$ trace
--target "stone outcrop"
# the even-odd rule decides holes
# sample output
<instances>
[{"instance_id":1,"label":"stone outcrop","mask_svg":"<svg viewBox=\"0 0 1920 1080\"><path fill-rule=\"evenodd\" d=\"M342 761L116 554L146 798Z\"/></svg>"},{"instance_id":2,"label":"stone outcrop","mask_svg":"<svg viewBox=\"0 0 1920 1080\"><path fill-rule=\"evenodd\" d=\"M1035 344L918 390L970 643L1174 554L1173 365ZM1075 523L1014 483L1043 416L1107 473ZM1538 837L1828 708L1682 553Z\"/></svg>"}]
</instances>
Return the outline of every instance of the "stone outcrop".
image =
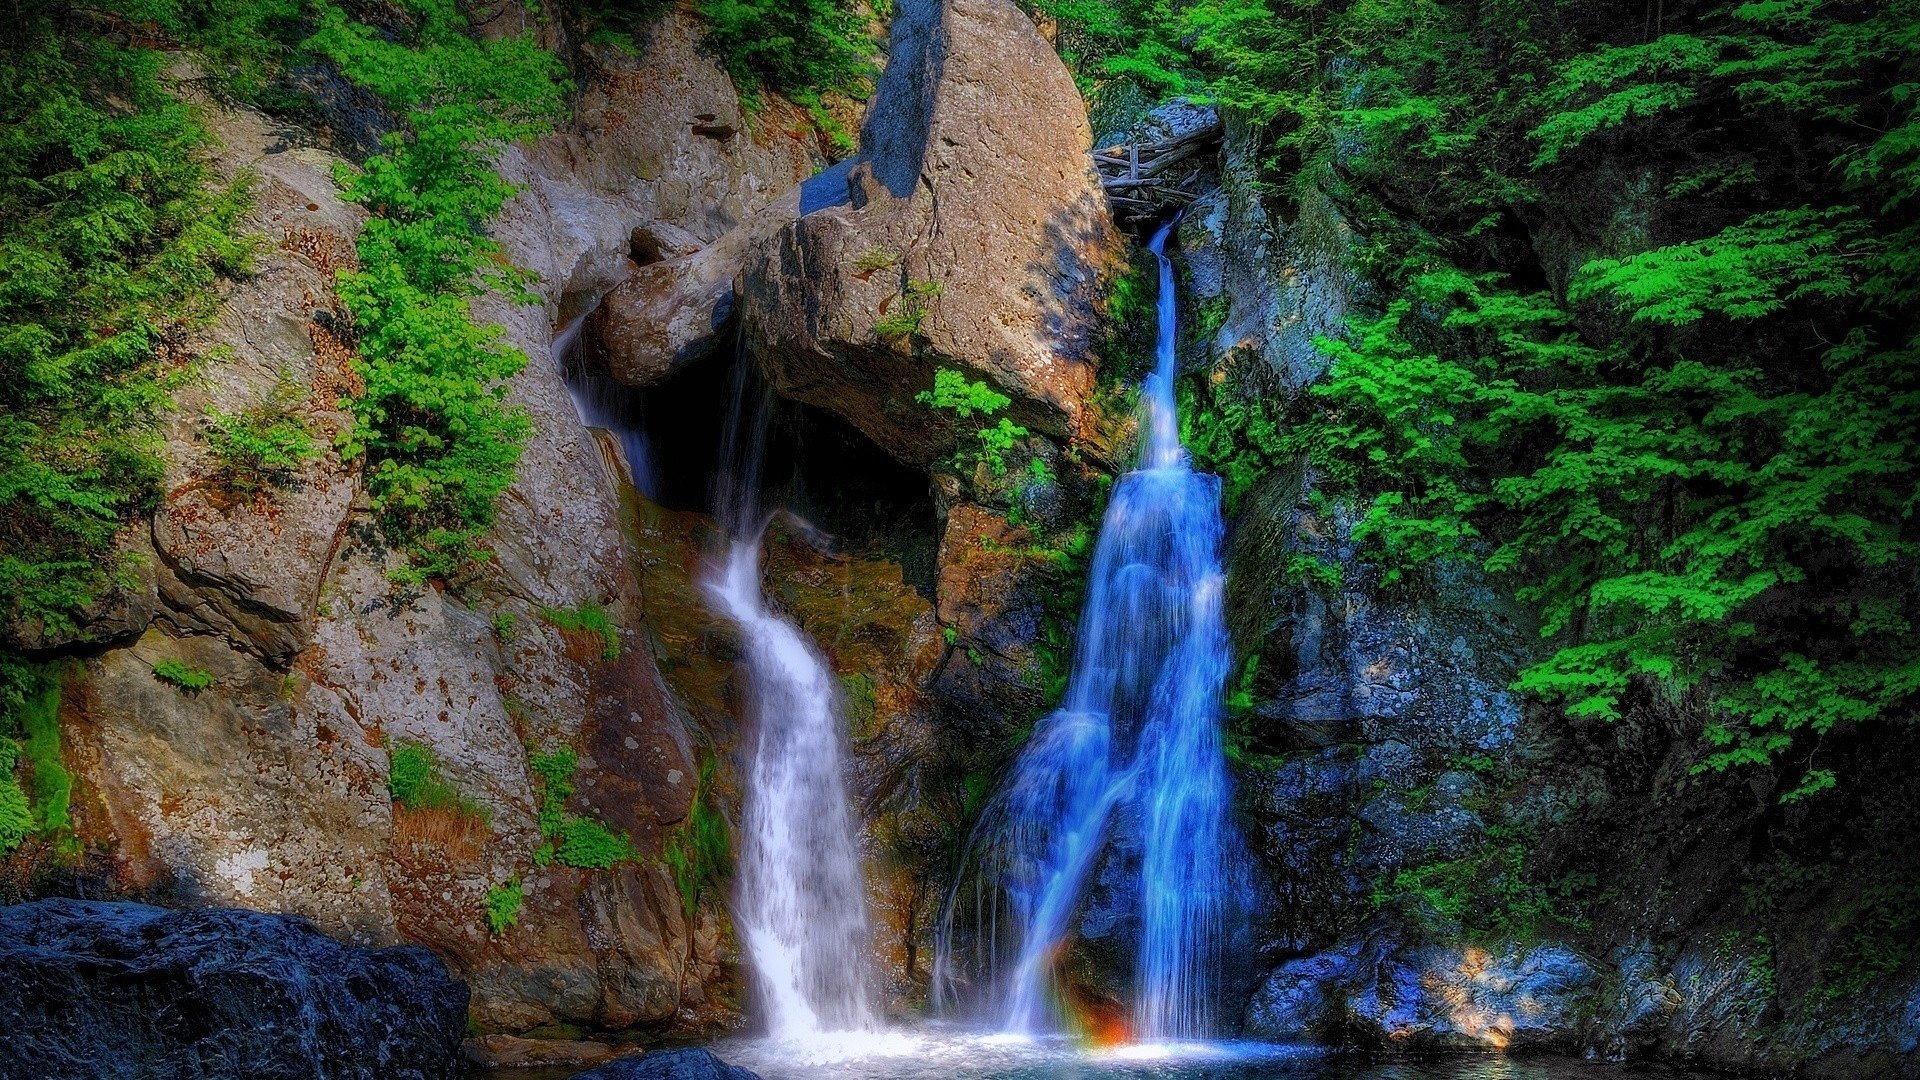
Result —
<instances>
[{"instance_id":1,"label":"stone outcrop","mask_svg":"<svg viewBox=\"0 0 1920 1080\"><path fill-rule=\"evenodd\" d=\"M0 909L0 1010L10 1027L0 1046L0 1075L58 1080L182 1076L247 1080L352 1080L369 1075L451 1080L464 1075L458 1049L466 1026L467 991L430 951L412 946L375 950L353 948L328 938L304 919L233 910L172 911L147 905L48 899Z\"/></svg>"},{"instance_id":2,"label":"stone outcrop","mask_svg":"<svg viewBox=\"0 0 1920 1080\"><path fill-rule=\"evenodd\" d=\"M1283 965L1264 981L1247 1007L1247 1033L1286 1042L1318 1042L1417 1052L1493 1050L1552 1050L1578 1052L1602 976L1598 965L1562 945L1510 946L1498 951L1472 945L1410 947L1383 933L1341 948Z\"/></svg>"},{"instance_id":3,"label":"stone outcrop","mask_svg":"<svg viewBox=\"0 0 1920 1080\"><path fill-rule=\"evenodd\" d=\"M953 448L951 427L911 396L931 386L935 369L952 366L1012 397L1011 416L1017 422L1063 442L1093 438L1091 341L1101 313L1102 277L1117 265L1117 240L1086 152L1091 141L1083 105L1063 64L1026 16L1007 0L908 0L898 6L887 67L869 109L858 154L808 181L801 193L800 218L758 249L744 271L744 339L781 394L833 410L903 461L925 465Z\"/></svg>"},{"instance_id":4,"label":"stone outcrop","mask_svg":"<svg viewBox=\"0 0 1920 1080\"><path fill-rule=\"evenodd\" d=\"M626 243L629 264L592 317L612 374L630 385L645 386L733 341L736 280L755 243L796 216L799 183L824 163L818 138L803 112L772 96L749 118L730 79L700 50L701 24L689 11L675 8L647 29L645 54L636 57L612 46L585 46L596 73L582 99L573 131L543 142L538 155L546 168L597 191L608 192L639 211Z\"/></svg>"}]
</instances>

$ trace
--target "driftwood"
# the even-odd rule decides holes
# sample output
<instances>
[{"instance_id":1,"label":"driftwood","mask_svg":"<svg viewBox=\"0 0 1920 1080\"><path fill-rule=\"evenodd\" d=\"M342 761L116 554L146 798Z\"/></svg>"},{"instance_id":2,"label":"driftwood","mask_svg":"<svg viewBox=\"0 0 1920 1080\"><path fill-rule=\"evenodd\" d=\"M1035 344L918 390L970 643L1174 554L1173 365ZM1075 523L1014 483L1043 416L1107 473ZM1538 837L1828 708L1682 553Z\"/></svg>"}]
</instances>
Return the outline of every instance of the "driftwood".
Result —
<instances>
[{"instance_id":1,"label":"driftwood","mask_svg":"<svg viewBox=\"0 0 1920 1080\"><path fill-rule=\"evenodd\" d=\"M1116 216L1125 219L1151 217L1187 204L1197 197L1195 182L1222 135L1222 126L1217 122L1159 142L1125 144L1093 150L1092 159Z\"/></svg>"}]
</instances>

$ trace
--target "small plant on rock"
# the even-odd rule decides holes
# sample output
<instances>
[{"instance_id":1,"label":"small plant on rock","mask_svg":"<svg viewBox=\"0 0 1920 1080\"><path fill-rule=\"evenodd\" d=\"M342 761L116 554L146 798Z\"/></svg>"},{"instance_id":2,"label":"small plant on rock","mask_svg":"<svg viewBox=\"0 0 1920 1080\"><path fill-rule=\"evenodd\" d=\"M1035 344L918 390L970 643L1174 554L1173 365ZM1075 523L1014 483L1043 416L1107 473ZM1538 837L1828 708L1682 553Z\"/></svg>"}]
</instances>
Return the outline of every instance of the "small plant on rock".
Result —
<instances>
[{"instance_id":1,"label":"small plant on rock","mask_svg":"<svg viewBox=\"0 0 1920 1080\"><path fill-rule=\"evenodd\" d=\"M930 301L942 293L942 285L937 281L909 278L906 283L898 307L875 322L872 328L876 336L882 339L896 339L916 336L929 310Z\"/></svg>"},{"instance_id":2,"label":"small plant on rock","mask_svg":"<svg viewBox=\"0 0 1920 1080\"><path fill-rule=\"evenodd\" d=\"M232 414L210 409L202 438L207 442L214 466L213 478L229 491L243 495L256 495L270 487L285 486L303 466L321 456L321 449L303 422L288 407L276 402L268 402Z\"/></svg>"},{"instance_id":3,"label":"small plant on rock","mask_svg":"<svg viewBox=\"0 0 1920 1080\"><path fill-rule=\"evenodd\" d=\"M916 394L916 401L933 408L951 412L957 419L966 420L978 415L988 418L1008 407L1012 401L983 381L968 380L962 372L943 368L935 373L933 389ZM956 455L958 462L983 461L995 476L1004 476L1008 470L1008 456L1030 432L1006 417L999 417L995 423L975 430L980 449L973 453ZM1040 470L1051 479L1050 472L1043 463Z\"/></svg>"},{"instance_id":4,"label":"small plant on rock","mask_svg":"<svg viewBox=\"0 0 1920 1080\"><path fill-rule=\"evenodd\" d=\"M152 669L156 678L186 692L193 693L203 690L211 686L214 680L213 675L207 670L195 667L176 659L167 659L156 663Z\"/></svg>"},{"instance_id":5,"label":"small plant on rock","mask_svg":"<svg viewBox=\"0 0 1920 1080\"><path fill-rule=\"evenodd\" d=\"M618 628L602 605L589 601L570 609L558 608L542 608L540 615L563 632L596 634L602 639L602 658L609 661L617 659L622 651Z\"/></svg>"},{"instance_id":6,"label":"small plant on rock","mask_svg":"<svg viewBox=\"0 0 1920 1080\"><path fill-rule=\"evenodd\" d=\"M495 936L501 936L508 929L518 923L524 901L524 891L520 877L515 877L505 882L494 885L487 890L484 899L485 914L491 933Z\"/></svg>"}]
</instances>

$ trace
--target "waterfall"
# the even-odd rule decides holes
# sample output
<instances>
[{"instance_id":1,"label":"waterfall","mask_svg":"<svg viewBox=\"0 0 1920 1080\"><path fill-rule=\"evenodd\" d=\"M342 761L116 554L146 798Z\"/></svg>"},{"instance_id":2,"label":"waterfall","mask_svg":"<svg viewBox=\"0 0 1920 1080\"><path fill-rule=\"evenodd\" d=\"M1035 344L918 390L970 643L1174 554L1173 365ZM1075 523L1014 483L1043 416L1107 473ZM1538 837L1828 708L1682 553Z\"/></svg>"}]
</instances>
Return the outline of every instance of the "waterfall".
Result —
<instances>
[{"instance_id":1,"label":"waterfall","mask_svg":"<svg viewBox=\"0 0 1920 1080\"><path fill-rule=\"evenodd\" d=\"M821 651L794 625L764 603L761 579L761 546L766 526L756 498L770 402L766 392L750 392L747 360L741 359L716 488L718 514L730 533L729 547L702 585L717 609L739 625L749 686L747 726L753 743L747 772L734 920L754 975L770 1034L780 1040L803 1040L829 1032L868 1031L878 1027L869 980L870 932L845 772L848 755L836 681Z\"/></svg>"},{"instance_id":2,"label":"waterfall","mask_svg":"<svg viewBox=\"0 0 1920 1080\"><path fill-rule=\"evenodd\" d=\"M1214 1030L1211 1008L1228 922L1241 892L1221 728L1231 649L1224 625L1220 480L1192 470L1179 438L1176 399L1176 301L1172 263L1164 253L1171 223L1149 243L1159 265L1157 363L1145 384L1141 464L1117 482L1096 543L1067 694L1060 708L1040 722L1013 766L1010 782L982 819L981 870L1004 895L1019 930L1016 957L1003 985L1003 1025L1012 1032L1039 1033L1060 1027L1054 970L1071 937L1090 877L1103 857L1123 860L1137 882L1134 1032L1148 1039L1191 1038Z\"/></svg>"},{"instance_id":3,"label":"waterfall","mask_svg":"<svg viewBox=\"0 0 1920 1080\"><path fill-rule=\"evenodd\" d=\"M650 447L640 421L638 402L634 390L589 364L582 332L586 321L599 304L597 297L587 308L553 335L551 357L562 375L582 426L604 430L616 439L625 460L628 480L635 489L651 498L655 496Z\"/></svg>"}]
</instances>

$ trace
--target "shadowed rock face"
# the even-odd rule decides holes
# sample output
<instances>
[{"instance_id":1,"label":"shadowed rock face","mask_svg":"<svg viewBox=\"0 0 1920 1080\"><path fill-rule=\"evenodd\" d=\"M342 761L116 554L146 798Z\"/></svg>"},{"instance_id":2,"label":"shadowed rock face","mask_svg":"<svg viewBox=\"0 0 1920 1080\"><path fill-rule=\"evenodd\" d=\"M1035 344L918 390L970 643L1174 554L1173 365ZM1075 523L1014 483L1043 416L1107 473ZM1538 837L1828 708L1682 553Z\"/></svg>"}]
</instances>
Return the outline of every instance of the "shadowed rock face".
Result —
<instances>
[{"instance_id":1,"label":"shadowed rock face","mask_svg":"<svg viewBox=\"0 0 1920 1080\"><path fill-rule=\"evenodd\" d=\"M430 952L417 946L365 951L331 940L304 919L235 910L172 911L138 904L50 900L0 909L0 1011L10 1026L0 1045L0 1075L48 1080L184 1076L254 1080L328 1080L374 1076L451 1080L464 1074L459 1055L469 993Z\"/></svg>"},{"instance_id":2,"label":"shadowed rock face","mask_svg":"<svg viewBox=\"0 0 1920 1080\"><path fill-rule=\"evenodd\" d=\"M1013 397L1013 420L1064 442L1093 437L1089 403L1095 372L1089 351L1104 274L1118 265L1118 243L1086 152L1090 137L1082 104L1068 72L1028 19L1006 0L912 0L899 6L887 70L872 102L858 157L809 181L802 193L803 216L760 245L745 265L742 303L744 338L781 394L834 410L904 462L926 465L951 448L952 429L913 398L942 366L960 369Z\"/></svg>"}]
</instances>

